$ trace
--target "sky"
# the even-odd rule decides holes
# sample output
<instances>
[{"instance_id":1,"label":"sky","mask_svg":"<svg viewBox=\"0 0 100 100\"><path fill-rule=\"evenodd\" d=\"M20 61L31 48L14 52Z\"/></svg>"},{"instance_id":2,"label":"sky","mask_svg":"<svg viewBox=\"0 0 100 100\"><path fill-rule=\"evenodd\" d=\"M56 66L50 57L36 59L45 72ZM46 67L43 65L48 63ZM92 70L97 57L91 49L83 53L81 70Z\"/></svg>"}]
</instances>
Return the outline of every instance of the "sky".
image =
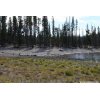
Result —
<instances>
[{"instance_id":1,"label":"sky","mask_svg":"<svg viewBox=\"0 0 100 100\"><path fill-rule=\"evenodd\" d=\"M92 26L90 25L98 27L99 25L100 27L100 16L74 16L74 18L78 20L78 31L80 28L80 33L82 30L85 34L86 25L88 24L90 28ZM58 28L59 24L61 28L62 27L62 23L63 25L66 20L66 18L69 19L69 16L54 16L55 22L55 26L57 26ZM52 20L52 16L48 16L49 22L53 21ZM37 16L41 18L43 16Z\"/></svg>"},{"instance_id":2,"label":"sky","mask_svg":"<svg viewBox=\"0 0 100 100\"><path fill-rule=\"evenodd\" d=\"M79 16L81 17L77 17L79 23L79 27L85 29L87 24L91 27L91 25L96 26L96 27L100 26L100 16Z\"/></svg>"},{"instance_id":3,"label":"sky","mask_svg":"<svg viewBox=\"0 0 100 100\"><path fill-rule=\"evenodd\" d=\"M86 29L86 25L88 24L91 28L91 24L92 25L97 27L100 26L100 16L74 16L76 20L77 18L78 22L78 27L81 29ZM54 15L55 19L57 25L62 24L66 21L66 17L62 16L64 17L60 16L55 16ZM67 17L68 19L68 16Z\"/></svg>"},{"instance_id":4,"label":"sky","mask_svg":"<svg viewBox=\"0 0 100 100\"><path fill-rule=\"evenodd\" d=\"M77 18L78 22L78 27L82 29L85 29L87 24L90 26L92 25L98 27L96 26L100 26L100 16L74 16L76 20ZM59 26L59 23L61 25L62 24L66 21L66 17L68 20L69 16L54 16L56 26ZM48 16L49 21L51 22L52 16ZM7 16L10 17L12 16ZM39 17L41 17L40 15Z\"/></svg>"},{"instance_id":5,"label":"sky","mask_svg":"<svg viewBox=\"0 0 100 100\"><path fill-rule=\"evenodd\" d=\"M81 33L82 30L85 34L85 32L86 27L87 23L90 29L91 25L96 27L100 26L100 16L74 16L76 20L77 18L78 22L78 31L79 29ZM66 17L69 18L69 16L54 16L56 24L56 26L59 26L59 24L63 24L66 20ZM50 16L49 19L51 18Z\"/></svg>"}]
</instances>

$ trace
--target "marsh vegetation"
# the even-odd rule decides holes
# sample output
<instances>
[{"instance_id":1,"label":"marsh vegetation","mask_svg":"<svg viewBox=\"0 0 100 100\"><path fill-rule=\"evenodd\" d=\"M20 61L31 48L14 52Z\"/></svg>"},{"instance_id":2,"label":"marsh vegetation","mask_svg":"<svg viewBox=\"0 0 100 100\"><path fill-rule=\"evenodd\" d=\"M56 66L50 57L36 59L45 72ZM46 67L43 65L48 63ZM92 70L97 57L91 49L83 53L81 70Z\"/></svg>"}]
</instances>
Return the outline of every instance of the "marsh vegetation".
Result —
<instances>
[{"instance_id":1,"label":"marsh vegetation","mask_svg":"<svg viewBox=\"0 0 100 100\"><path fill-rule=\"evenodd\" d=\"M8 82L21 83L25 82L40 83L54 83L52 82L61 83L68 83L91 82L100 82L100 63L93 62L89 61L78 61L62 59L55 59L37 58L27 58L21 57L23 58L9 58L1 57L0 60L0 82Z\"/></svg>"}]
</instances>

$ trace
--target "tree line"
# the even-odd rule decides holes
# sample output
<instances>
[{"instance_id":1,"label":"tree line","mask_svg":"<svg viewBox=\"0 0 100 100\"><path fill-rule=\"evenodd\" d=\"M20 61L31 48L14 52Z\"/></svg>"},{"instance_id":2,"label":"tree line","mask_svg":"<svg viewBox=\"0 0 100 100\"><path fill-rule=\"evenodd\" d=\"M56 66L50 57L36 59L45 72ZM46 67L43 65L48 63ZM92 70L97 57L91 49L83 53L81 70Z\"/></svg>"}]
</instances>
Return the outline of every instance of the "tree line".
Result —
<instances>
[{"instance_id":1,"label":"tree line","mask_svg":"<svg viewBox=\"0 0 100 100\"><path fill-rule=\"evenodd\" d=\"M59 24L58 28L55 24L55 20L53 16L52 17L52 22L50 23L47 16L42 16L42 18L40 18L37 16L15 16L9 17L9 20L7 20L7 16L0 16L0 45L1 47L5 47L11 45L16 48L23 47L30 47L34 48L35 46L40 47L57 47L74 48L78 48L76 47L82 48L86 48L91 47L96 48L100 47L100 30L99 26L97 29L95 26L91 26L91 30L87 24L85 32L86 31L84 35L81 35L84 33L80 32L78 34L78 20L73 17L66 18L66 20L62 25L61 27Z\"/></svg>"}]
</instances>

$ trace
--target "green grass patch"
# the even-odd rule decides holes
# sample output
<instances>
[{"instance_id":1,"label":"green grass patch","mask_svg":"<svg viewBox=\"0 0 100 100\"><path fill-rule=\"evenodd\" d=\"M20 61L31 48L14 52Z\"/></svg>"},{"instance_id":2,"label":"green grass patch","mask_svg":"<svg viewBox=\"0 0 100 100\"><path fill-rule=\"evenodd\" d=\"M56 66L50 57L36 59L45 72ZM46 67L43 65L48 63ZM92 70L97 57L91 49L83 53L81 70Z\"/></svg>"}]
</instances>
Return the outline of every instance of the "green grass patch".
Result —
<instances>
[{"instance_id":1,"label":"green grass patch","mask_svg":"<svg viewBox=\"0 0 100 100\"><path fill-rule=\"evenodd\" d=\"M55 59L37 58L9 58L1 57L0 60L0 82L18 82L16 83L25 82L23 83L27 82L40 83L46 82L45 83L53 82L57 83L58 82L64 83L75 82L89 82L87 81L94 82L100 82L100 63L93 62L87 61L77 61L69 60L59 59Z\"/></svg>"}]
</instances>

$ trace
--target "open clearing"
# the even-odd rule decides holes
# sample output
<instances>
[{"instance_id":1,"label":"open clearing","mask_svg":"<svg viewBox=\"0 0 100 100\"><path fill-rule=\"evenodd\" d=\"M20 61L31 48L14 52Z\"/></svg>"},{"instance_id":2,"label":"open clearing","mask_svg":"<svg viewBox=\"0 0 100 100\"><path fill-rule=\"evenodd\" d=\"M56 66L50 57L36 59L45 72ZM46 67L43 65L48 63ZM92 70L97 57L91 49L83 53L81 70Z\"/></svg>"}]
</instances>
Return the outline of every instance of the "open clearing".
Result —
<instances>
[{"instance_id":1,"label":"open clearing","mask_svg":"<svg viewBox=\"0 0 100 100\"><path fill-rule=\"evenodd\" d=\"M53 83L51 82L58 83L68 83L73 82L71 83L80 82L100 82L100 63L93 62L87 61L76 61L72 60L56 59L37 58L35 58L29 57L31 58L26 57L16 58L18 57L11 58L13 57L0 57L0 82L4 82L21 83L27 83L25 82L34 83Z\"/></svg>"}]
</instances>

